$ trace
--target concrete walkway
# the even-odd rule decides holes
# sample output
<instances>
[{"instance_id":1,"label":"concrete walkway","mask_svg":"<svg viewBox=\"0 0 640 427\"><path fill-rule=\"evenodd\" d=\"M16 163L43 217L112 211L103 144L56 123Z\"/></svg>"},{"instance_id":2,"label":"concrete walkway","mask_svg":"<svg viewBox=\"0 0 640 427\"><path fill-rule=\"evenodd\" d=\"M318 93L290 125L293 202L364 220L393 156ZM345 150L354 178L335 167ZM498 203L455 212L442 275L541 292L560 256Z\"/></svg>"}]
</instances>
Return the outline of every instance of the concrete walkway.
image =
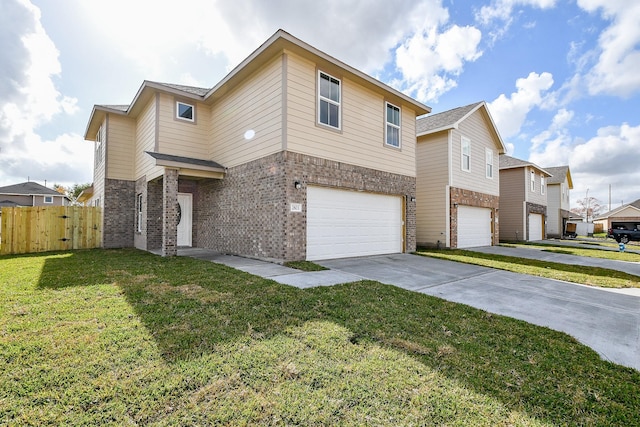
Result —
<instances>
[{"instance_id":1,"label":"concrete walkway","mask_svg":"<svg viewBox=\"0 0 640 427\"><path fill-rule=\"evenodd\" d=\"M317 272L304 272L268 262L217 253L202 249L179 249L178 254L219 263L284 284L301 288L328 286L367 279L465 304L494 313L512 317L567 333L597 351L604 359L640 370L640 293L638 289L625 290L626 293L564 282L409 254L399 254L320 261L316 263L331 269ZM524 249L524 254L511 248L488 247L473 249L483 252L507 250L500 253L531 258L552 256L554 262L589 263L594 259L558 258L558 255L534 249Z\"/></svg>"}]
</instances>

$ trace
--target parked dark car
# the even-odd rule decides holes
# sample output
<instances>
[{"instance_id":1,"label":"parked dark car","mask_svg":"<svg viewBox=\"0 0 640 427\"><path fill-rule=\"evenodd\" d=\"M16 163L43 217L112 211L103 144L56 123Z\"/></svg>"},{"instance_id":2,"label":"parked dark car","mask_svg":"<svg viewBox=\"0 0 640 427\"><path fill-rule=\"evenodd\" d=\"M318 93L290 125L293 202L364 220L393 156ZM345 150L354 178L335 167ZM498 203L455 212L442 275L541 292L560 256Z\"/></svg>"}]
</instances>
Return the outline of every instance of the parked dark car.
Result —
<instances>
[{"instance_id":1,"label":"parked dark car","mask_svg":"<svg viewBox=\"0 0 640 427\"><path fill-rule=\"evenodd\" d=\"M619 243L627 243L630 241L640 241L640 231L637 224L631 226L627 225L619 225L613 224L612 228L608 228L608 237L615 239Z\"/></svg>"}]
</instances>

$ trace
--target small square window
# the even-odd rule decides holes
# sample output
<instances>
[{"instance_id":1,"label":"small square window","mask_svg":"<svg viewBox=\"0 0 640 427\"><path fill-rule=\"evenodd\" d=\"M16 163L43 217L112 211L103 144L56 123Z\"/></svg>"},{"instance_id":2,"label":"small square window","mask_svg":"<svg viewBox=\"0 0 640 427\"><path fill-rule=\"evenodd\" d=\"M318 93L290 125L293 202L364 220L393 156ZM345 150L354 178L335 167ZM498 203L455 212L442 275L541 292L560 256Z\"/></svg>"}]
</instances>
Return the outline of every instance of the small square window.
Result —
<instances>
[{"instance_id":1,"label":"small square window","mask_svg":"<svg viewBox=\"0 0 640 427\"><path fill-rule=\"evenodd\" d=\"M390 146L400 148L400 141L401 129L400 125L401 121L400 117L400 108L393 105L389 103L386 103L386 136L385 140L386 144Z\"/></svg>"},{"instance_id":2,"label":"small square window","mask_svg":"<svg viewBox=\"0 0 640 427\"><path fill-rule=\"evenodd\" d=\"M178 119L185 120L193 122L195 117L195 107L192 105L177 101L176 104L176 116Z\"/></svg>"},{"instance_id":3,"label":"small square window","mask_svg":"<svg viewBox=\"0 0 640 427\"><path fill-rule=\"evenodd\" d=\"M44 196L44 203L48 204L52 204L53 202L53 196Z\"/></svg>"}]
</instances>

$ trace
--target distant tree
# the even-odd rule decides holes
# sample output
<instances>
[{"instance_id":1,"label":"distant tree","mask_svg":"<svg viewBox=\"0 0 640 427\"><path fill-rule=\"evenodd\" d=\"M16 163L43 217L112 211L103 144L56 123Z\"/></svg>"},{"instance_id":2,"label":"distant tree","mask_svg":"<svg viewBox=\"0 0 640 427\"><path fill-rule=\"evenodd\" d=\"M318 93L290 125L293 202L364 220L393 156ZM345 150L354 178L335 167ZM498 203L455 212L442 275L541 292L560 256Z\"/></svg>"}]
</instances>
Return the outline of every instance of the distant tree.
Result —
<instances>
[{"instance_id":1,"label":"distant tree","mask_svg":"<svg viewBox=\"0 0 640 427\"><path fill-rule=\"evenodd\" d=\"M605 208L599 200L593 197L586 197L575 202L579 205L571 209L571 212L584 218L586 222L593 221L593 218L599 215L603 212Z\"/></svg>"},{"instance_id":2,"label":"distant tree","mask_svg":"<svg viewBox=\"0 0 640 427\"><path fill-rule=\"evenodd\" d=\"M89 183L84 184L75 184L69 187L65 187L61 185L57 184L53 184L53 189L58 192L67 196L70 200L72 205L77 203L77 199L81 192L92 185Z\"/></svg>"}]
</instances>

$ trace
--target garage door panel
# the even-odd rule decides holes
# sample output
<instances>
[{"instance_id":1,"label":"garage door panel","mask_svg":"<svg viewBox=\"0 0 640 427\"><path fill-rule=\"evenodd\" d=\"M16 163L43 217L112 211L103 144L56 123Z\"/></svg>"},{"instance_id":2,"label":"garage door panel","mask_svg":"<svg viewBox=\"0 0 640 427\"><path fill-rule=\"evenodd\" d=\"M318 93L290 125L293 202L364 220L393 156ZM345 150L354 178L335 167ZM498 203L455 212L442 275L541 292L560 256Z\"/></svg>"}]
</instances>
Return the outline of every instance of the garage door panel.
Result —
<instances>
[{"instance_id":1,"label":"garage door panel","mask_svg":"<svg viewBox=\"0 0 640 427\"><path fill-rule=\"evenodd\" d=\"M402 252L402 201L401 197L308 186L307 193L307 260L314 260Z\"/></svg>"},{"instance_id":2,"label":"garage door panel","mask_svg":"<svg viewBox=\"0 0 640 427\"><path fill-rule=\"evenodd\" d=\"M492 246L492 226L491 209L468 206L458 206L457 243L457 248L463 248L485 246Z\"/></svg>"},{"instance_id":3,"label":"garage door panel","mask_svg":"<svg viewBox=\"0 0 640 427\"><path fill-rule=\"evenodd\" d=\"M543 238L542 233L543 235L543 225L542 227L543 220L543 216L540 214L529 214L529 240L532 241L542 240Z\"/></svg>"}]
</instances>

